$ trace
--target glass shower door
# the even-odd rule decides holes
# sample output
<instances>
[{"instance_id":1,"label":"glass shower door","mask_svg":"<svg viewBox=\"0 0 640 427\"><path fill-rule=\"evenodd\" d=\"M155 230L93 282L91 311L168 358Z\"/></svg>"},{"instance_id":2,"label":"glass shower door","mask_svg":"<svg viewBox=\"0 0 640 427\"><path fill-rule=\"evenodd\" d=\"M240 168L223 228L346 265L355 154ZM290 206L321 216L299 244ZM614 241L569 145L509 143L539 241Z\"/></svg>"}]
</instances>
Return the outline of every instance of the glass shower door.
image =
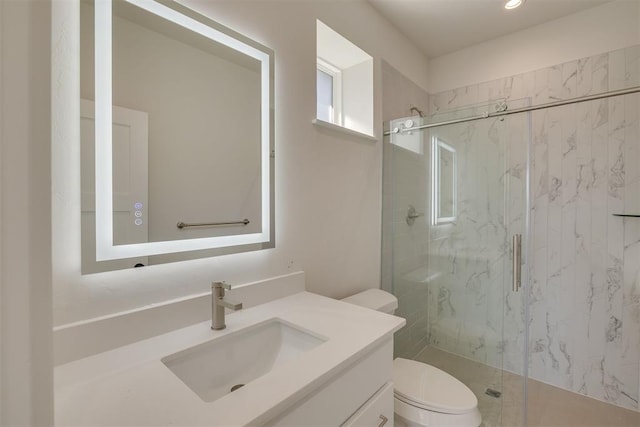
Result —
<instances>
[{"instance_id":1,"label":"glass shower door","mask_svg":"<svg viewBox=\"0 0 640 427\"><path fill-rule=\"evenodd\" d=\"M390 287L399 300L399 314L407 319L407 326L396 335L396 357L406 357L436 366L458 378L476 394L485 426L518 426L524 424L525 400L526 292L527 188L529 120L526 114L456 123L456 119L494 110L495 104L431 116L429 122L455 122L422 130L403 131L426 123L426 119L415 117L393 121L390 128L399 130L391 135L385 148L385 190L392 193L386 197L385 224L392 224L390 232L384 234L392 247L392 260L382 264L390 269ZM521 257L514 263L514 236L522 236ZM519 269L521 288L514 283Z\"/></svg>"}]
</instances>

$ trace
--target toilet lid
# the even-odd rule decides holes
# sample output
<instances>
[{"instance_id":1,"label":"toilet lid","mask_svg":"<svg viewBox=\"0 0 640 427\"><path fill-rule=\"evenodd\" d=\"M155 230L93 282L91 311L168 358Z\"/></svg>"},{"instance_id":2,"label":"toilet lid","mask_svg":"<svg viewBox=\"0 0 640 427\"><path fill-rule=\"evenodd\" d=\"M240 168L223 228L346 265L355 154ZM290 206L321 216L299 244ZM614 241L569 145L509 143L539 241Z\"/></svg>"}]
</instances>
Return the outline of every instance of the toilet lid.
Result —
<instances>
[{"instance_id":1,"label":"toilet lid","mask_svg":"<svg viewBox=\"0 0 640 427\"><path fill-rule=\"evenodd\" d=\"M412 405L437 412L452 414L460 414L468 412L477 407L478 402L476 396L468 387L451 375L439 369L424 363L397 357L394 361L394 391L397 397Z\"/></svg>"}]
</instances>

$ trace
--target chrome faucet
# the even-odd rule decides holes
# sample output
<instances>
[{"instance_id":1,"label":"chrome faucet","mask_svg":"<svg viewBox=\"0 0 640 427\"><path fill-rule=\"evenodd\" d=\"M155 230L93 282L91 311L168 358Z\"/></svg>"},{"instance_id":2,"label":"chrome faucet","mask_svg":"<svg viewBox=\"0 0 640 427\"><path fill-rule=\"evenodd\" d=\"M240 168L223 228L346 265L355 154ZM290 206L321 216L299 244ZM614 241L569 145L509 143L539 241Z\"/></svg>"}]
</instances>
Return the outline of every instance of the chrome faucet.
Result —
<instances>
[{"instance_id":1,"label":"chrome faucet","mask_svg":"<svg viewBox=\"0 0 640 427\"><path fill-rule=\"evenodd\" d=\"M214 282L211 284L212 298L212 322L211 329L216 330L220 330L226 328L225 317L225 307L235 311L242 309L242 303L237 303L224 299L225 294L225 290L231 290L231 285L227 284L224 282Z\"/></svg>"}]
</instances>

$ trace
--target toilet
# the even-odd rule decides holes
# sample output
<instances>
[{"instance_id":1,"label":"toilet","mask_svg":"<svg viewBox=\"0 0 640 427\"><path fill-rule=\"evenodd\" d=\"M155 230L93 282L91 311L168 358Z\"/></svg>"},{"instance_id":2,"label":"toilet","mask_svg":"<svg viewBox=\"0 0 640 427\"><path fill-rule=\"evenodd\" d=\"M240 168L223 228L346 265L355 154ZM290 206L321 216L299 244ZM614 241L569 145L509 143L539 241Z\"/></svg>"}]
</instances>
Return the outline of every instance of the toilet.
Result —
<instances>
[{"instance_id":1,"label":"toilet","mask_svg":"<svg viewBox=\"0 0 640 427\"><path fill-rule=\"evenodd\" d=\"M479 410L477 398L469 388L453 376L437 368L427 364L402 358L395 358L393 365L394 387L394 416L395 426L402 427L479 427L482 420ZM390 314L394 313L398 306L397 298L391 294L379 289L370 289L344 299L342 301Z\"/></svg>"}]
</instances>

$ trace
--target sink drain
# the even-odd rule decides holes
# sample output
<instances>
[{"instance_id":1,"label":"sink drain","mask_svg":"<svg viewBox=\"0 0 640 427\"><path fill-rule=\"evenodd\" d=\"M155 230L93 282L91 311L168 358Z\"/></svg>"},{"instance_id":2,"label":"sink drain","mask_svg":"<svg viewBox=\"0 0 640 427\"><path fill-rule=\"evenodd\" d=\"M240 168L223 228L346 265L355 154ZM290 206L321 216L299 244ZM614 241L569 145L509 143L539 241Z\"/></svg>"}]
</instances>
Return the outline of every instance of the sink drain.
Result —
<instances>
[{"instance_id":1,"label":"sink drain","mask_svg":"<svg viewBox=\"0 0 640 427\"><path fill-rule=\"evenodd\" d=\"M237 384L233 386L232 386L230 390L230 392L232 392L244 386L246 384Z\"/></svg>"}]
</instances>

